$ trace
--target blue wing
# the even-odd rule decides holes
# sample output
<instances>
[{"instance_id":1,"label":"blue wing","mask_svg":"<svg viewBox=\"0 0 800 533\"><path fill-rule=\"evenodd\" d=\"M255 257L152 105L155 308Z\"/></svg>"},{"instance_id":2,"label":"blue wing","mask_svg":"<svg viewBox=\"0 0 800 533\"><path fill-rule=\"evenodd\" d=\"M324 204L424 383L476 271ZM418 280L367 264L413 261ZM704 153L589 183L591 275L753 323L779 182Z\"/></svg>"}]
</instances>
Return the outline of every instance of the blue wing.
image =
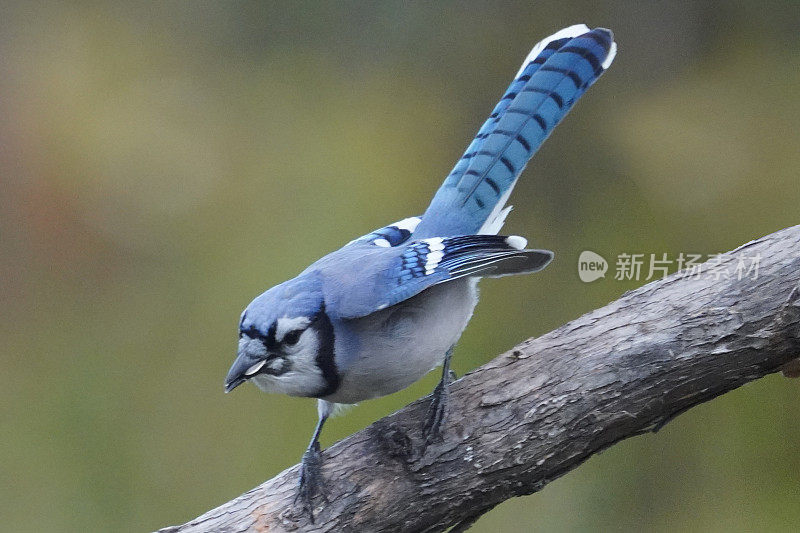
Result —
<instances>
[{"instance_id":1,"label":"blue wing","mask_svg":"<svg viewBox=\"0 0 800 533\"><path fill-rule=\"evenodd\" d=\"M465 277L494 277L535 272L545 267L552 259L553 253L549 251L525 249L526 240L519 236L467 235L444 238L438 237L412 241L394 248L379 250L379 246L363 246L357 256L350 256L352 267L346 272L359 280L357 284L346 284L352 289L347 291L338 290L329 292L325 299L336 297L335 305L329 306L329 312L334 309L338 318L357 318L399 303L434 285ZM367 270L362 270L362 265L367 262L372 266ZM382 262L384 267L377 269L372 267ZM341 281L341 272L336 280Z\"/></svg>"},{"instance_id":2,"label":"blue wing","mask_svg":"<svg viewBox=\"0 0 800 533\"><path fill-rule=\"evenodd\" d=\"M418 225L421 221L421 217L409 217L373 231L348 243L348 246L356 243L363 244L367 244L371 243L377 246L384 247L395 247L407 241Z\"/></svg>"},{"instance_id":3,"label":"blue wing","mask_svg":"<svg viewBox=\"0 0 800 533\"><path fill-rule=\"evenodd\" d=\"M416 238L498 232L508 211L503 207L518 177L531 157L578 99L607 69L617 52L611 31L600 28L589 30L585 25L577 25L562 30L535 46L517 76L439 190L412 236Z\"/></svg>"}]
</instances>

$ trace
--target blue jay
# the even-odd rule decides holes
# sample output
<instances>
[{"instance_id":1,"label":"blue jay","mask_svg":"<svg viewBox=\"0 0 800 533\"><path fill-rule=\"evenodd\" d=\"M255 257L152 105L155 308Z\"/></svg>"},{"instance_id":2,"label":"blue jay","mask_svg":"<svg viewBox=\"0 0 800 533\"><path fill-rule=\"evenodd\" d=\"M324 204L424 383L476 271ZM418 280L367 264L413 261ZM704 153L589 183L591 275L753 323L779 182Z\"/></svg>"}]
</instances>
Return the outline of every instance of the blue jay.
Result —
<instances>
[{"instance_id":1,"label":"blue jay","mask_svg":"<svg viewBox=\"0 0 800 533\"><path fill-rule=\"evenodd\" d=\"M538 272L552 260L553 252L528 248L524 237L498 235L511 208L505 205L518 178L530 158L582 94L604 73L617 53L612 31L578 24L564 29L535 45L504 95L439 189L422 217L410 217L367 234L318 260L293 279L273 287L254 299L242 313L239 325L238 354L224 381L226 393L248 380L264 391L318 399L318 419L310 444L303 456L298 496L310 513L312 499L319 490L320 447L318 438L324 423L340 406L387 395L407 387L442 364L442 379L433 392L429 416L424 428L427 443L439 437L447 409L450 355L471 317L478 299L477 282L481 278Z\"/></svg>"}]
</instances>

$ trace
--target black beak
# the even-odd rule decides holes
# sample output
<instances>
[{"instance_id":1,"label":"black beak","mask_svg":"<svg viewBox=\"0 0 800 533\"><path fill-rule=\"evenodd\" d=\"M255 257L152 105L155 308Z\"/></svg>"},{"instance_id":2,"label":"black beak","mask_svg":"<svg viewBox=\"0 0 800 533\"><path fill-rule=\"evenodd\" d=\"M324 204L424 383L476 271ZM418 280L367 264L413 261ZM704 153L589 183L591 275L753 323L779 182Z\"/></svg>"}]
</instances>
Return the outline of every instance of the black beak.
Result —
<instances>
[{"instance_id":1,"label":"black beak","mask_svg":"<svg viewBox=\"0 0 800 533\"><path fill-rule=\"evenodd\" d=\"M242 377L237 377L230 381L226 380L225 385L225 393L228 393L246 381L246 379Z\"/></svg>"},{"instance_id":2,"label":"black beak","mask_svg":"<svg viewBox=\"0 0 800 533\"><path fill-rule=\"evenodd\" d=\"M225 392L227 393L248 380L246 372L255 362L241 353L237 357L230 369L225 379Z\"/></svg>"}]
</instances>

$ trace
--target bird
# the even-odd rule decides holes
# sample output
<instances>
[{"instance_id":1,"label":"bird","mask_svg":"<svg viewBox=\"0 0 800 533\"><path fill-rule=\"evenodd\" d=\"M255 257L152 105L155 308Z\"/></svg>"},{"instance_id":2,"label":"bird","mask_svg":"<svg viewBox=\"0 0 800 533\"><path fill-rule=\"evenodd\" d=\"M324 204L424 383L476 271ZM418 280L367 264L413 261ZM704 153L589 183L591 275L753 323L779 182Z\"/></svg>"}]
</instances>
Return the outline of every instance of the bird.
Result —
<instances>
[{"instance_id":1,"label":"bird","mask_svg":"<svg viewBox=\"0 0 800 533\"><path fill-rule=\"evenodd\" d=\"M531 157L581 96L612 64L617 48L612 31L576 23L538 42L526 57L514 79L421 216L408 217L353 240L310 265L296 277L271 288L254 299L240 315L238 353L225 379L225 393L248 381L267 392L317 399L318 422L302 459L296 498L313 517L313 501L322 491L320 433L325 422L344 406L398 392L442 365L441 379L433 392L423 432L426 444L442 438L448 407L451 354L471 318L478 299L478 279L537 272L546 267L554 257L553 251L527 248L527 240L519 235L498 235L512 207L506 205L515 184Z\"/></svg>"}]
</instances>

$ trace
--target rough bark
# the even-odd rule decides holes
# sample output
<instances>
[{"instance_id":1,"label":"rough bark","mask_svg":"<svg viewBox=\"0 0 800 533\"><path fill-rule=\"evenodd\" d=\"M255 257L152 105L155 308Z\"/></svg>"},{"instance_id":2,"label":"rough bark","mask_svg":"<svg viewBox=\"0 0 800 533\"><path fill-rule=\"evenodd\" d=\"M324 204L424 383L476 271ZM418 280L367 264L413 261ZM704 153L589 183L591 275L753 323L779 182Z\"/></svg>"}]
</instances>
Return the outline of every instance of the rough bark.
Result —
<instances>
[{"instance_id":1,"label":"rough bark","mask_svg":"<svg viewBox=\"0 0 800 533\"><path fill-rule=\"evenodd\" d=\"M541 337L528 340L452 384L451 413L442 441L423 450L421 432L429 398L423 398L330 447L324 454L324 474L328 502L318 501L315 524L293 504L298 474L296 465L256 488L186 524L161 530L172 532L271 530L276 531L441 531L451 526L460 531L494 506L510 497L531 494L619 440L657 429L685 410L779 369L800 355L800 226L794 226L749 243L721 257L718 264L733 272L740 258L760 256L757 277L713 279L709 263L704 275L692 277L679 273L644 286Z\"/></svg>"}]
</instances>

